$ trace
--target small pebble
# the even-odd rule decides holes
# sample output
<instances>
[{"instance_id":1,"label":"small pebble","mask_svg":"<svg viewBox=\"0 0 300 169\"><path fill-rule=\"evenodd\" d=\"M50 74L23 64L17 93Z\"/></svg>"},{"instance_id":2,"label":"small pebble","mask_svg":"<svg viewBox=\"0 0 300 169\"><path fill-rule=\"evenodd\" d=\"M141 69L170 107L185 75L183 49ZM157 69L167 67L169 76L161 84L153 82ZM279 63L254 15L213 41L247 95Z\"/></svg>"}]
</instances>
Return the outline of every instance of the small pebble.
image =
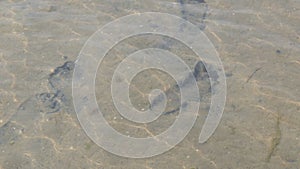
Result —
<instances>
[{"instance_id":1,"label":"small pebble","mask_svg":"<svg viewBox=\"0 0 300 169\"><path fill-rule=\"evenodd\" d=\"M23 130L21 130L23 129L19 130L18 134L20 135L23 134Z\"/></svg>"},{"instance_id":2,"label":"small pebble","mask_svg":"<svg viewBox=\"0 0 300 169\"><path fill-rule=\"evenodd\" d=\"M276 53L279 54L282 52L280 50L276 50Z\"/></svg>"},{"instance_id":3,"label":"small pebble","mask_svg":"<svg viewBox=\"0 0 300 169\"><path fill-rule=\"evenodd\" d=\"M8 143L11 145L12 145L16 142L13 140L12 140Z\"/></svg>"}]
</instances>

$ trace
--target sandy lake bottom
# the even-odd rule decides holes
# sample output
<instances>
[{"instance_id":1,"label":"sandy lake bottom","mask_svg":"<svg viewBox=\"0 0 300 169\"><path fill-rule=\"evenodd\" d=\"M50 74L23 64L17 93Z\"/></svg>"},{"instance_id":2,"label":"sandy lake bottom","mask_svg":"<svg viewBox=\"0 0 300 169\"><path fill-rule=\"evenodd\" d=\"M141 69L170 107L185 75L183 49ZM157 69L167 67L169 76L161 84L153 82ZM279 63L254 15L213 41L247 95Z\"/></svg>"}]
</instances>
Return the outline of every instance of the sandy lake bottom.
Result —
<instances>
[{"instance_id":1,"label":"sandy lake bottom","mask_svg":"<svg viewBox=\"0 0 300 169\"><path fill-rule=\"evenodd\" d=\"M141 1L129 0L120 1L114 0L87 1L71 0L66 1L2 0L0 6L0 169L65 169L69 168L88 169L203 169L300 169L300 18L300 0L253 0L249 1L227 0L208 0L204 2L199 0L163 0L157 1L145 0ZM126 15L151 11L173 14L188 20L205 33L215 47L224 66L227 84L227 96L225 109L220 124L210 139L203 144L198 144L198 137L208 111L211 97L209 82L204 77L197 82L201 99L199 116L194 126L185 139L172 149L160 155L144 159L133 159L116 156L99 147L86 135L77 118L72 101L72 77L76 60L82 47L91 35L107 23ZM191 50L174 39L153 35L144 35L129 38L119 43L106 55L97 72L95 93L99 107L104 111L103 115L110 125L119 132L134 137L147 137L161 133L171 125L178 114L177 109L180 98L174 85L175 81L167 74L154 70L141 72L132 82L130 89L131 102L137 109L144 110L149 106L147 94L156 87L168 91L169 98L166 112L157 120L149 124L138 124L122 118L113 105L109 88L113 71L126 55L138 50L149 47L167 50L179 56L193 69L198 58Z\"/></svg>"}]
</instances>

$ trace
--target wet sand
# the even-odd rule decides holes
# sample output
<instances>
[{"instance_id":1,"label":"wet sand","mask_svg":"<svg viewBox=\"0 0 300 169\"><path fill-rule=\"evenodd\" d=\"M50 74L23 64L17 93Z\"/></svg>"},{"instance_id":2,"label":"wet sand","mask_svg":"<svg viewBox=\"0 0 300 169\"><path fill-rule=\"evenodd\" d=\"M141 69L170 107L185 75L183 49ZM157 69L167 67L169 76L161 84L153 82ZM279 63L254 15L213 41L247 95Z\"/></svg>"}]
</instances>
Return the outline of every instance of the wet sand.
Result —
<instances>
[{"instance_id":1,"label":"wet sand","mask_svg":"<svg viewBox=\"0 0 300 169\"><path fill-rule=\"evenodd\" d=\"M0 2L0 84L0 168L6 169L87 168L124 168L132 169L136 168L209 169L251 168L260 169L300 169L300 55L300 2L291 0L287 1L272 0L254 1L208 0L204 3L200 1L174 1L170 0L160 1L114 1L109 0L95 1L53 1L14 0ZM216 48L223 63L227 77L227 102L221 122L213 136L204 144L198 144L198 137L209 107L210 99L209 84L205 79L198 82L202 99L198 119L194 127L185 139L173 149L161 155L146 159L129 159L116 156L104 150L91 141L79 124L72 104L71 85L74 62L87 39L96 31L108 22L125 15L146 11L164 12L180 16L190 21L204 31ZM197 60L195 55L186 47L171 39L153 36L143 36L131 38L119 44L108 54L98 70L96 81L96 95L98 103L105 112L104 116L115 129L127 135L138 137L145 137L160 133L172 124L178 112L167 113L158 120L148 125L135 124L122 118L113 107L110 93L106 91L110 85L110 79L114 69L127 54L146 47L156 47L168 50L180 56L190 67L194 66ZM142 72L134 80L130 89L132 102L140 110L148 107L147 93L154 88L169 89L175 83L170 76L158 71ZM166 112L172 111L179 103L178 91L174 89L169 92L171 99Z\"/></svg>"}]
</instances>

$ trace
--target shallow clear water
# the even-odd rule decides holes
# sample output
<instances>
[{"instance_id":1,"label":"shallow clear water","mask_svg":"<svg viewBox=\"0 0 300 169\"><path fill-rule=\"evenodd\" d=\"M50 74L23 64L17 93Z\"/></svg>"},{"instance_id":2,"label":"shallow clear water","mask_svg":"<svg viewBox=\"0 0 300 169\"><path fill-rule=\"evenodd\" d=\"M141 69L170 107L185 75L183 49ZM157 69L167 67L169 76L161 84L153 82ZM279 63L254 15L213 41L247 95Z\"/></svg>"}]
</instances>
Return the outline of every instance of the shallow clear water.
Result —
<instances>
[{"instance_id":1,"label":"shallow clear water","mask_svg":"<svg viewBox=\"0 0 300 169\"><path fill-rule=\"evenodd\" d=\"M197 168L249 168L296 169L300 168L300 55L300 2L296 0L281 1L277 0L250 1L224 0L208 0L203 4L195 0L185 1L168 0L154 1L115 0L87 1L70 0L66 1L56 1L13 0L0 2L0 168L6 169L27 168L124 168L128 169L139 168L184 168L188 169ZM182 142L166 153L146 159L132 159L116 156L97 146L85 133L77 119L72 102L71 86L75 60L84 44L92 34L107 23L125 15L150 11L169 13L186 19L204 31L217 50L224 67L227 79L227 98L223 116L220 124L211 138L204 144L198 144L199 133L207 115L211 97L209 82L206 78L197 81L201 98L199 116L193 128ZM177 109L180 104L180 97L174 81L169 75L156 70L144 71L133 80L130 89L130 97L133 105L140 110L147 109L149 105L147 94L153 89L158 88L164 90L170 99L165 112L159 119L147 125L134 123L122 118L113 105L109 88L113 72L122 59L128 54L148 47L166 49L178 55L193 69L198 58L191 50L174 39L151 35L144 35L126 39L114 47L106 56L97 72L95 92L98 104L104 111L104 116L110 125L123 134L135 137L146 137L164 132L174 121L178 114Z\"/></svg>"}]
</instances>

